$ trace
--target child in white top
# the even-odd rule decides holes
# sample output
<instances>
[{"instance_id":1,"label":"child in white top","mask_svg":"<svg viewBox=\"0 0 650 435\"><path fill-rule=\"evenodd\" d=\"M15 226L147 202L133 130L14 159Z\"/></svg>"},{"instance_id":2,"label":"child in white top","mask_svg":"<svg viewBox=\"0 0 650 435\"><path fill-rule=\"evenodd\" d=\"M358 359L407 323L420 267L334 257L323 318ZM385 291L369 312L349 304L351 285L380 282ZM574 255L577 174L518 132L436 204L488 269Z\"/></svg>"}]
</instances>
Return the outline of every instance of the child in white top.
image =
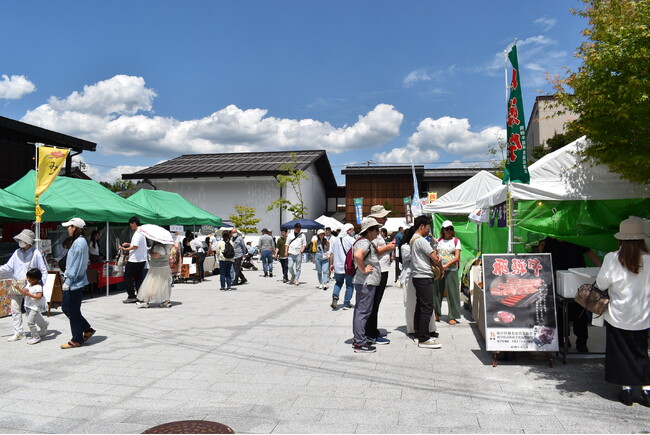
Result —
<instances>
[{"instance_id":1,"label":"child in white top","mask_svg":"<svg viewBox=\"0 0 650 435\"><path fill-rule=\"evenodd\" d=\"M49 324L43 317L41 313L47 310L46 300L43 294L43 289L41 284L42 274L39 269L34 268L27 271L26 278L28 285L23 289L22 293L25 297L24 304L27 316L27 323L31 333L31 338L26 341L31 345L41 342L41 336L46 334ZM36 325L41 329L37 329Z\"/></svg>"}]
</instances>

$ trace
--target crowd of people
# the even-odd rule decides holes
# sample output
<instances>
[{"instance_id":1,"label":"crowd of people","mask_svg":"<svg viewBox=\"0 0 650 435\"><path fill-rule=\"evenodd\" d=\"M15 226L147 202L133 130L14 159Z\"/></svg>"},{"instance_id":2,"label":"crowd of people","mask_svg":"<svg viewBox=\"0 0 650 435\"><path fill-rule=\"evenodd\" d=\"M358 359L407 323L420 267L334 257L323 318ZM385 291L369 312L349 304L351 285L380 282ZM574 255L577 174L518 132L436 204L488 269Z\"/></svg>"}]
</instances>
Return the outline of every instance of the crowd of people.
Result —
<instances>
[{"instance_id":1,"label":"crowd of people","mask_svg":"<svg viewBox=\"0 0 650 435\"><path fill-rule=\"evenodd\" d=\"M271 230L263 229L256 247L244 242L244 238L235 228L201 239L188 232L181 241L168 244L149 240L139 231L140 221L135 215L128 222L133 233L130 241L121 245L122 252L128 256L124 274L124 284L127 294L124 303L136 303L141 309L157 303L160 307L171 307L172 272L178 269L182 253L193 252L199 264L208 255L214 255L219 261L220 290L225 291L248 282L241 269L246 257L259 253L264 278L273 278L274 261L280 261L283 283L299 286L305 254L312 253L319 289L326 290L333 280L330 309L354 309L352 320L353 350L358 353L373 353L378 345L387 345L391 342L378 328L379 313L390 270L395 266L395 279L403 290L406 331L420 349L441 349L436 323L441 319L443 295L447 296L448 325L457 325L461 320L458 272L462 247L451 221L443 221L438 238L431 234L431 219L425 215L416 217L412 226L390 237L383 227L389 212L377 204L362 221L358 236L352 224L345 224L339 232L327 228L318 230L309 244L298 222L291 231L282 230L278 238L273 237ZM648 357L648 333L650 329L650 256L645 241L644 220L632 217L620 223L620 230L615 235L619 242L619 250L605 255L596 283L601 289L608 289L610 302L603 316L606 333L605 381L621 386L619 400L626 405L632 405L634 388L640 388L640 403L650 408L650 361ZM14 342L26 338L23 316L24 311L30 335L27 344L37 344L48 332L49 325L42 315L47 308L43 290L48 272L46 261L35 245L35 234L27 229L13 237L19 247L0 269L0 273L10 273L19 290L11 295L12 334L7 341ZM94 231L87 242L85 235L86 223L80 218L74 218L62 224L67 230L67 253L63 259L62 310L69 320L71 338L59 347L66 349L80 347L96 333L81 312L83 289L88 285L87 272L89 259L99 260L98 232ZM554 270L585 264L582 256L586 255L600 266L599 256L585 248L547 237L540 245L540 252L552 252ZM586 352L586 317L584 311L572 318L579 351ZM196 266L201 280L206 276L200 264ZM338 303L344 286L343 304Z\"/></svg>"}]
</instances>

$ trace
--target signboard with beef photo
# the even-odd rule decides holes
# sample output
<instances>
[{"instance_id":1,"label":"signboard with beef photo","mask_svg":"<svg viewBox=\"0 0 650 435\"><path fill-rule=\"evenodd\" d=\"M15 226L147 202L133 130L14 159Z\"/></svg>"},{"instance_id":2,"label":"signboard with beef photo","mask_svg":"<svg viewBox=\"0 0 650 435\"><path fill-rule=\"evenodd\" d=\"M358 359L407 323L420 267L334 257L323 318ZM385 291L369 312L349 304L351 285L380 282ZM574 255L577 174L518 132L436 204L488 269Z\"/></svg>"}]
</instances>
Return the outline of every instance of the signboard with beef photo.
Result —
<instances>
[{"instance_id":1,"label":"signboard with beef photo","mask_svg":"<svg viewBox=\"0 0 650 435\"><path fill-rule=\"evenodd\" d=\"M555 294L551 258L551 254L484 254L483 259L483 280L485 301L486 339L486 347L488 351L558 351L558 342L557 321L555 305Z\"/></svg>"}]
</instances>

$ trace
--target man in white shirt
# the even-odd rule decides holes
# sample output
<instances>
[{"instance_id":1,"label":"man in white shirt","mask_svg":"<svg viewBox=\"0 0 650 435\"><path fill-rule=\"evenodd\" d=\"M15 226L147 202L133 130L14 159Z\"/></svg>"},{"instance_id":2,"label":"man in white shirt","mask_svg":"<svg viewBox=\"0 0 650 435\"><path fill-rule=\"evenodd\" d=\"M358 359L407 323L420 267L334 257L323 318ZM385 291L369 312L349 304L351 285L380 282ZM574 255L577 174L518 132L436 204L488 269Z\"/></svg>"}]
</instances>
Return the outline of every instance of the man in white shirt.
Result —
<instances>
[{"instance_id":1,"label":"man in white shirt","mask_svg":"<svg viewBox=\"0 0 650 435\"><path fill-rule=\"evenodd\" d=\"M343 311L352 308L351 301L354 291L353 280L354 276L345 274L345 262L347 254L355 242L354 235L354 227L351 223L346 223L341 231L340 236L336 237L332 236L330 239L330 272L334 273L335 284L333 288L331 308L335 310L338 306L339 295L344 282L346 286L346 290L344 298Z\"/></svg>"},{"instance_id":2,"label":"man in white shirt","mask_svg":"<svg viewBox=\"0 0 650 435\"><path fill-rule=\"evenodd\" d=\"M301 224L297 222L294 226L294 231L288 236L285 249L285 252L288 257L288 266L291 277L289 284L295 284L296 286L300 285L299 280L301 271L302 255L306 247L306 238L301 232Z\"/></svg>"},{"instance_id":3,"label":"man in white shirt","mask_svg":"<svg viewBox=\"0 0 650 435\"><path fill-rule=\"evenodd\" d=\"M136 294L143 280L143 273L147 260L147 246L146 239L143 234L137 231L140 225L140 221L138 217L134 216L129 219L129 226L134 232L130 243L122 243L123 251L129 255L124 274L124 281L127 292L127 298L122 303L133 303L137 302Z\"/></svg>"}]
</instances>

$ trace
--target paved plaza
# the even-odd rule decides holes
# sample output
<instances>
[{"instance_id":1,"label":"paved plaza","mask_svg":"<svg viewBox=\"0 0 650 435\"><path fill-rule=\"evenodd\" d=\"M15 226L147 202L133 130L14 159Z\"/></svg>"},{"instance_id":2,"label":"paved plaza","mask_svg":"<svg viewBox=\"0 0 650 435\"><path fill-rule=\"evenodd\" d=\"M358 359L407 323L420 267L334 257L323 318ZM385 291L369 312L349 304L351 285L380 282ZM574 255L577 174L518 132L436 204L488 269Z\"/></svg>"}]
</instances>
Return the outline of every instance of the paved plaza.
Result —
<instances>
[{"instance_id":1,"label":"paved plaza","mask_svg":"<svg viewBox=\"0 0 650 435\"><path fill-rule=\"evenodd\" d=\"M247 272L249 283L232 292L220 292L217 275L200 284L176 284L172 294L173 307L141 309L122 303L124 292L85 300L81 310L98 333L82 348L62 350L58 346L70 339L69 323L59 308L51 313L51 331L39 345L5 341L11 332L11 318L0 318L2 369L0 373L0 433L140 433L151 427L172 421L201 419L224 423L239 433L636 433L650 431L650 410L638 404L628 408L616 401L617 387L605 384L602 359L570 360L565 366L556 358L551 369L546 360L519 353L517 360L500 362L496 369L468 312L457 327L438 322L442 350L419 349L405 333L402 288L388 287L380 310L379 327L387 332L392 344L379 347L375 354L355 354L351 347L353 310L331 310L331 291L318 290L314 265L303 264L302 286L289 286L275 278L263 278L260 272Z\"/></svg>"}]
</instances>

